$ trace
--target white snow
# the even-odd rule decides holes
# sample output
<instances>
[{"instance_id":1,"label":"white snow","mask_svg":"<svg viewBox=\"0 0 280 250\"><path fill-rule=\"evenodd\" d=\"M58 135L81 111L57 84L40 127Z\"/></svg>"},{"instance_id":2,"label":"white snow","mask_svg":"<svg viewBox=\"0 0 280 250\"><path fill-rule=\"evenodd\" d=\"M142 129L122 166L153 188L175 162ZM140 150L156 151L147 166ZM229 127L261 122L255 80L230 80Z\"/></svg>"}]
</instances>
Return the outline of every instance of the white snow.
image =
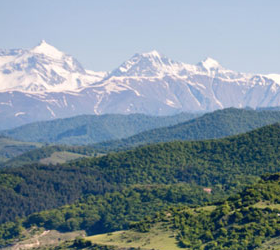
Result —
<instances>
[{"instance_id":1,"label":"white snow","mask_svg":"<svg viewBox=\"0 0 280 250\"><path fill-rule=\"evenodd\" d=\"M278 84L280 84L280 74L269 74L265 76L273 80Z\"/></svg>"},{"instance_id":2,"label":"white snow","mask_svg":"<svg viewBox=\"0 0 280 250\"><path fill-rule=\"evenodd\" d=\"M57 117L56 116L53 110L47 105L48 106L46 106L49 111L53 117Z\"/></svg>"},{"instance_id":3,"label":"white snow","mask_svg":"<svg viewBox=\"0 0 280 250\"><path fill-rule=\"evenodd\" d=\"M17 117L21 115L25 115L27 113L23 112L19 112L15 114L15 117Z\"/></svg>"},{"instance_id":4,"label":"white snow","mask_svg":"<svg viewBox=\"0 0 280 250\"><path fill-rule=\"evenodd\" d=\"M41 54L43 54L52 58L59 59L61 59L64 55L64 53L63 53L51 45L50 45L44 40L42 40L40 44L32 49L31 52Z\"/></svg>"},{"instance_id":5,"label":"white snow","mask_svg":"<svg viewBox=\"0 0 280 250\"><path fill-rule=\"evenodd\" d=\"M176 107L175 103L172 101L168 99L166 99L166 104L173 107Z\"/></svg>"},{"instance_id":6,"label":"white snow","mask_svg":"<svg viewBox=\"0 0 280 250\"><path fill-rule=\"evenodd\" d=\"M12 107L13 107L11 100L8 102L0 102L0 105L6 105Z\"/></svg>"},{"instance_id":7,"label":"white snow","mask_svg":"<svg viewBox=\"0 0 280 250\"><path fill-rule=\"evenodd\" d=\"M206 59L201 62L201 63L205 68L209 70L214 69L221 68L221 65L215 60L209 57L206 58Z\"/></svg>"},{"instance_id":8,"label":"white snow","mask_svg":"<svg viewBox=\"0 0 280 250\"><path fill-rule=\"evenodd\" d=\"M2 56L0 56L0 91L17 90L33 93L42 93L48 91L54 92L69 91L80 91L80 89L100 81L109 73L105 72L96 72L89 70L84 70L80 68L72 57L67 55L48 44L44 40L39 45L29 50L18 50L18 54L9 57L9 51Z\"/></svg>"},{"instance_id":9,"label":"white snow","mask_svg":"<svg viewBox=\"0 0 280 250\"><path fill-rule=\"evenodd\" d=\"M280 92L280 74L269 74L265 75L240 73L223 68L215 59L208 58L195 65L174 61L155 51L140 54L136 54L112 72L96 72L83 69L74 58L61 52L44 41L41 44L30 50L18 50L14 56L9 56L9 51L1 54L0 59L0 93L9 95L0 101L0 105L8 105L12 107L12 103L4 100L13 100L13 91L24 92L24 101L29 102L31 107L35 101L47 109L47 116L57 117L65 111L69 112L69 106L75 116L78 112L99 114L116 112L123 113L138 112L152 114L169 114L171 107L178 112L185 111L209 111L225 107L242 107L249 106L254 107L269 105L280 106L279 96ZM24 113L30 114L29 107L23 110L21 106L13 107L12 116L18 117ZM134 106L130 106L132 97Z\"/></svg>"}]
</instances>

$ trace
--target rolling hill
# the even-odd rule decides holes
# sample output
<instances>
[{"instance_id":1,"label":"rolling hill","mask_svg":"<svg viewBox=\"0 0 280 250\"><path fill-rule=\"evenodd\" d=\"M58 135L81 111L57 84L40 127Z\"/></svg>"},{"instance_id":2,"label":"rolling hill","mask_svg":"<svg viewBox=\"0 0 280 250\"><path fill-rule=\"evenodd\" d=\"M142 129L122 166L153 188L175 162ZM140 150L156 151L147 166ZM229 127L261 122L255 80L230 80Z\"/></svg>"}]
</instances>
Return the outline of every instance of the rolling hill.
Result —
<instances>
[{"instance_id":1,"label":"rolling hill","mask_svg":"<svg viewBox=\"0 0 280 250\"><path fill-rule=\"evenodd\" d=\"M11 137L18 140L36 142L40 142L58 144L77 144L81 145L110 140L119 139L133 135L146 130L178 124L178 123L192 119L198 116L200 114L182 113L174 116L159 116L161 117L142 115L144 114L120 115L115 114L107 115L85 115L62 119L58 119L50 121L45 121L28 124L11 130L2 131L1 134Z\"/></svg>"},{"instance_id":2,"label":"rolling hill","mask_svg":"<svg viewBox=\"0 0 280 250\"><path fill-rule=\"evenodd\" d=\"M12 158L13 158L26 152L30 151L34 149L39 148L43 145L39 143L25 142L19 141L8 137L2 136L0 136L0 164L6 162Z\"/></svg>"},{"instance_id":3,"label":"rolling hill","mask_svg":"<svg viewBox=\"0 0 280 250\"><path fill-rule=\"evenodd\" d=\"M20 234L19 226L31 227L35 225L49 229L53 229L65 231L82 230L93 233L127 229L131 222L143 219L146 214L150 216L154 213L171 205L195 205L220 199L241 190L246 185L254 182L264 173L274 173L280 171L280 150L280 124L274 124L240 135L217 140L160 143L155 145L140 147L126 152L114 153L96 158L86 158L69 163L55 166L51 165L33 164L22 167L0 170L0 209L1 231L8 235L3 239L2 244L16 237L15 230ZM22 218L28 216L23 224L15 218ZM9 235L6 228L10 228Z\"/></svg>"},{"instance_id":4,"label":"rolling hill","mask_svg":"<svg viewBox=\"0 0 280 250\"><path fill-rule=\"evenodd\" d=\"M177 141L175 140L184 141L200 140L220 138L247 132L260 127L278 122L280 122L280 112L278 111L243 109L230 108L212 112L182 123L172 126L160 128L142 132L136 135L126 138L120 140L110 141L93 145L95 149L103 152L129 149L136 146L162 142Z\"/></svg>"}]
</instances>

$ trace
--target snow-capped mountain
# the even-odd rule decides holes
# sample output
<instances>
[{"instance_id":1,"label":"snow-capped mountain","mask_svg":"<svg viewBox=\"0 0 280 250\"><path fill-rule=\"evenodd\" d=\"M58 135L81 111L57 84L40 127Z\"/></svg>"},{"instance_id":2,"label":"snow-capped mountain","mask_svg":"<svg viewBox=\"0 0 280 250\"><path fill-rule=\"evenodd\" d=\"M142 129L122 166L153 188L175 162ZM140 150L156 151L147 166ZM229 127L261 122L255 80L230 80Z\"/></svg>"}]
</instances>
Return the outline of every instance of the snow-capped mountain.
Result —
<instances>
[{"instance_id":1,"label":"snow-capped mountain","mask_svg":"<svg viewBox=\"0 0 280 250\"><path fill-rule=\"evenodd\" d=\"M231 107L257 107L280 106L280 75L276 74L267 75L240 73L226 69L211 57L194 65L174 61L154 51L148 53L136 54L110 73L85 70L74 58L60 51L43 41L33 49L27 50L16 50L0 51L0 117L2 122L0 128L6 128L34 121L66 117L80 114L129 113L143 113L153 115L166 115L186 111L190 112L203 111L212 111L216 109Z\"/></svg>"},{"instance_id":2,"label":"snow-capped mountain","mask_svg":"<svg viewBox=\"0 0 280 250\"><path fill-rule=\"evenodd\" d=\"M103 72L85 71L78 61L71 56L67 55L48 44L43 40L39 45L30 50L25 50L21 49L17 50L0 50L0 91L7 90L16 90L33 92L52 91L57 91L76 90L82 87L88 86L93 83L101 80L107 74Z\"/></svg>"}]
</instances>

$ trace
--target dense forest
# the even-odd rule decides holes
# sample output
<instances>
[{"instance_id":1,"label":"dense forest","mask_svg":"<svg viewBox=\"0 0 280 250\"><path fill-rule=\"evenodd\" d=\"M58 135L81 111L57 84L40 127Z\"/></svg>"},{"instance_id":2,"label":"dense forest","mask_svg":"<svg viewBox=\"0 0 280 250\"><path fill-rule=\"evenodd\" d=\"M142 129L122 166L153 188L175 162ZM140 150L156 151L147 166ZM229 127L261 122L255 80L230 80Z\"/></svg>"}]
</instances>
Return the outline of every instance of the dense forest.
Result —
<instances>
[{"instance_id":1,"label":"dense forest","mask_svg":"<svg viewBox=\"0 0 280 250\"><path fill-rule=\"evenodd\" d=\"M179 140L183 141L188 140L201 140L219 138L244 133L263 126L272 124L280 121L280 112L278 111L229 108L227 109L219 110L185 122L172 126L154 129L153 130L145 131L133 136L119 140L105 142L92 145L98 151L104 152L111 151L118 151L128 149L136 146L162 142L166 142Z\"/></svg>"},{"instance_id":2,"label":"dense forest","mask_svg":"<svg viewBox=\"0 0 280 250\"><path fill-rule=\"evenodd\" d=\"M24 226L36 224L61 230L85 229L94 232L96 227L105 232L129 227L128 222L138 220L143 216L174 204L190 204L195 205L213 201L241 190L244 186L257 180L261 174L280 171L279 156L280 138L280 125L276 124L258 129L248 133L223 139L192 142L177 142L163 143L137 148L126 152L112 153L102 157L83 159L66 164L54 165L31 164L20 167L3 169L0 173L0 219L2 223L2 228L19 225L16 218L28 216ZM32 213L60 207L67 204L72 204L54 211L40 213L39 220ZM213 193L209 195L202 190L206 187L211 188ZM158 209L155 205L154 200L159 204ZM91 217L91 221L81 219ZM6 229L1 230L8 235ZM59 215L58 219L54 214Z\"/></svg>"},{"instance_id":3,"label":"dense forest","mask_svg":"<svg viewBox=\"0 0 280 250\"><path fill-rule=\"evenodd\" d=\"M280 174L264 175L261 181L253 185L247 187L241 192L233 196L222 202L217 203L215 207L211 210L202 207L194 209L186 207L180 208L175 207L167 210L171 216L169 219L173 228L178 230L177 240L181 247L189 249L218 250L224 249L235 250L256 249L271 238L280 236L280 181ZM134 230L143 231L148 232L155 223L166 219L166 213L156 217L147 219L133 225Z\"/></svg>"},{"instance_id":4,"label":"dense forest","mask_svg":"<svg viewBox=\"0 0 280 250\"><path fill-rule=\"evenodd\" d=\"M199 114L185 113L181 113L173 116L159 116L159 117L140 114L122 115L118 114L96 115L83 115L69 118L52 120L32 123L13 129L0 132L4 135L14 138L18 140L36 142L40 142L56 144L77 144L81 145L110 140L119 139L133 135L146 130L173 125L192 119L200 115Z\"/></svg>"}]
</instances>

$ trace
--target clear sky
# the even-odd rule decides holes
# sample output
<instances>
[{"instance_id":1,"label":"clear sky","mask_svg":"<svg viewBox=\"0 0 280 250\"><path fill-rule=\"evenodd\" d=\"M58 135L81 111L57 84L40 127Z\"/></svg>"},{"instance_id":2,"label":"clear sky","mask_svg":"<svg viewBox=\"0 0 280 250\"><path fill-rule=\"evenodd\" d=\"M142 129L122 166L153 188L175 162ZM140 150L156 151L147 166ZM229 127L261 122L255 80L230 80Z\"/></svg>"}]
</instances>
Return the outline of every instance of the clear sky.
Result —
<instances>
[{"instance_id":1,"label":"clear sky","mask_svg":"<svg viewBox=\"0 0 280 250\"><path fill-rule=\"evenodd\" d=\"M194 64L209 56L220 62L224 67L241 72L264 73L280 73L280 0L123 0L0 0L0 48L6 49L15 48L30 48L35 46L43 39L59 49L74 56L85 68L95 70L111 70L138 52L146 52L154 49L173 59L187 63Z\"/></svg>"}]
</instances>

